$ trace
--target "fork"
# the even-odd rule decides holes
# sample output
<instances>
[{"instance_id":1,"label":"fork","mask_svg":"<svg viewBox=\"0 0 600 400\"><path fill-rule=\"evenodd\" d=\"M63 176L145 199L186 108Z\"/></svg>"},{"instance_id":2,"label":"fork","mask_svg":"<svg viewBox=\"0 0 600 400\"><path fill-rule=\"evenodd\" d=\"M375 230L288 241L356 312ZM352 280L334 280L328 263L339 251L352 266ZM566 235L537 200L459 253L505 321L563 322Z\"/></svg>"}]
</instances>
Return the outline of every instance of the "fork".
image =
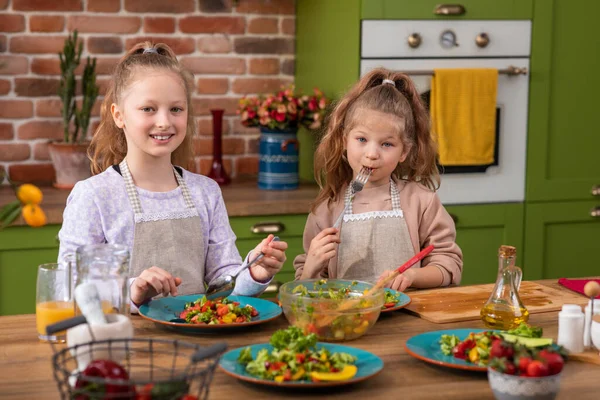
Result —
<instances>
[{"instance_id":1,"label":"fork","mask_svg":"<svg viewBox=\"0 0 600 400\"><path fill-rule=\"evenodd\" d=\"M363 167L357 175L355 179L351 183L351 195L349 199L341 213L332 227L339 228L341 224L343 217L352 201L356 193L360 192L364 187L368 180L373 169L369 168Z\"/></svg>"}]
</instances>

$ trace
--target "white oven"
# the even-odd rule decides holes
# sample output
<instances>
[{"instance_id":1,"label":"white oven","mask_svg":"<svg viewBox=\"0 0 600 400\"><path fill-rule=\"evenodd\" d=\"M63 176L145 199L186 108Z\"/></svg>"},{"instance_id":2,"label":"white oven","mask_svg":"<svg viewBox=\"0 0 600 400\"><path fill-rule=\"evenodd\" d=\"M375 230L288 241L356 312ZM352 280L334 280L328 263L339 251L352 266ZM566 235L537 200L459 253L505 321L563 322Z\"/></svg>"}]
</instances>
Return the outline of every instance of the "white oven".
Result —
<instances>
[{"instance_id":1,"label":"white oven","mask_svg":"<svg viewBox=\"0 0 600 400\"><path fill-rule=\"evenodd\" d=\"M497 202L524 202L525 190L528 93L529 80L527 73L529 68L531 29L531 21L466 21L392 20L362 20L360 75L374 68L381 66L389 69L403 71L410 75L424 98L428 93L434 68L495 68L499 69L497 99L496 140L494 163L487 166L442 167L441 186L438 193L444 204L490 203Z\"/></svg>"}]
</instances>

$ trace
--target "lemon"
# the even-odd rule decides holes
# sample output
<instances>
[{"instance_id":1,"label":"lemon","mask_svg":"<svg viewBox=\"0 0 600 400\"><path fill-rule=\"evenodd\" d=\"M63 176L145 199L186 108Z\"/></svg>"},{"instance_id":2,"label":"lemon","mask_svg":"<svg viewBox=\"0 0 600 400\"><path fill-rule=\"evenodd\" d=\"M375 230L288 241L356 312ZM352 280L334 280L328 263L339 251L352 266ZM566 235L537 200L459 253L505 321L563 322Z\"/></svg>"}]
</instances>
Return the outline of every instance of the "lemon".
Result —
<instances>
[{"instance_id":1,"label":"lemon","mask_svg":"<svg viewBox=\"0 0 600 400\"><path fill-rule=\"evenodd\" d=\"M24 204L32 204L36 205L41 203L43 198L42 192L37 186L30 184L22 184L17 190L17 196L20 201Z\"/></svg>"}]
</instances>

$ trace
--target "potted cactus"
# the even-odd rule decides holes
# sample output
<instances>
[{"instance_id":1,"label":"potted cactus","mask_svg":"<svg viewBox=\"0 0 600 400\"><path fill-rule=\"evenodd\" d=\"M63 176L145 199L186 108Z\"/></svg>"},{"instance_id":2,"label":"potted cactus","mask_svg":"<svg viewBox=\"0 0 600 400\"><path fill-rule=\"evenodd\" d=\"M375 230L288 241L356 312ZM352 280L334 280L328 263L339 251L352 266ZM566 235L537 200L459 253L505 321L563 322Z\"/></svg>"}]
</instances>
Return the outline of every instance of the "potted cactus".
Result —
<instances>
[{"instance_id":1,"label":"potted cactus","mask_svg":"<svg viewBox=\"0 0 600 400\"><path fill-rule=\"evenodd\" d=\"M80 64L83 47L83 42L79 41L76 29L65 41L62 53L59 53L61 73L61 79L58 94L62 103L61 115L63 120L64 136L62 141L53 141L49 143L49 152L56 174L55 188L71 189L76 182L88 178L91 174L90 164L87 154L87 148L89 144L87 133L90 121L91 111L100 90L96 83L96 59L88 56L81 78L81 94L82 98L79 107L76 101L76 92L77 82L75 71Z\"/></svg>"}]
</instances>

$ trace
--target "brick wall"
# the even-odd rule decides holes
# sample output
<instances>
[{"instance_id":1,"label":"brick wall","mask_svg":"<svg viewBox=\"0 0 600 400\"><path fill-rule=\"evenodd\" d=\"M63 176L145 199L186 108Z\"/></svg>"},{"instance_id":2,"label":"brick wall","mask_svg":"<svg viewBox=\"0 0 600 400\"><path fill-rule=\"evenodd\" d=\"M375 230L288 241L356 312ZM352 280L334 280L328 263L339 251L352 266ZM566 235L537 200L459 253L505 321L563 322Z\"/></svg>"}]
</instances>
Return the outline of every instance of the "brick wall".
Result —
<instances>
[{"instance_id":1,"label":"brick wall","mask_svg":"<svg viewBox=\"0 0 600 400\"><path fill-rule=\"evenodd\" d=\"M212 159L212 123L209 110L216 107L225 109L223 148L225 167L232 177L258 173L258 130L241 127L235 113L238 99L242 96L278 89L281 85L294 82L295 0L5 0L0 0L0 169L5 169L13 180L46 183L53 181L54 173L47 151L47 140L62 138L61 103L57 95L60 69L58 55L69 32L77 28L84 43L84 54L97 58L97 80L100 87L100 95L95 106L89 135L97 125L100 106L113 66L124 52L138 41L149 39L166 43L174 49L180 59L195 75L195 89L193 105L197 119L197 131L195 139L196 172L208 173Z\"/></svg>"}]
</instances>

